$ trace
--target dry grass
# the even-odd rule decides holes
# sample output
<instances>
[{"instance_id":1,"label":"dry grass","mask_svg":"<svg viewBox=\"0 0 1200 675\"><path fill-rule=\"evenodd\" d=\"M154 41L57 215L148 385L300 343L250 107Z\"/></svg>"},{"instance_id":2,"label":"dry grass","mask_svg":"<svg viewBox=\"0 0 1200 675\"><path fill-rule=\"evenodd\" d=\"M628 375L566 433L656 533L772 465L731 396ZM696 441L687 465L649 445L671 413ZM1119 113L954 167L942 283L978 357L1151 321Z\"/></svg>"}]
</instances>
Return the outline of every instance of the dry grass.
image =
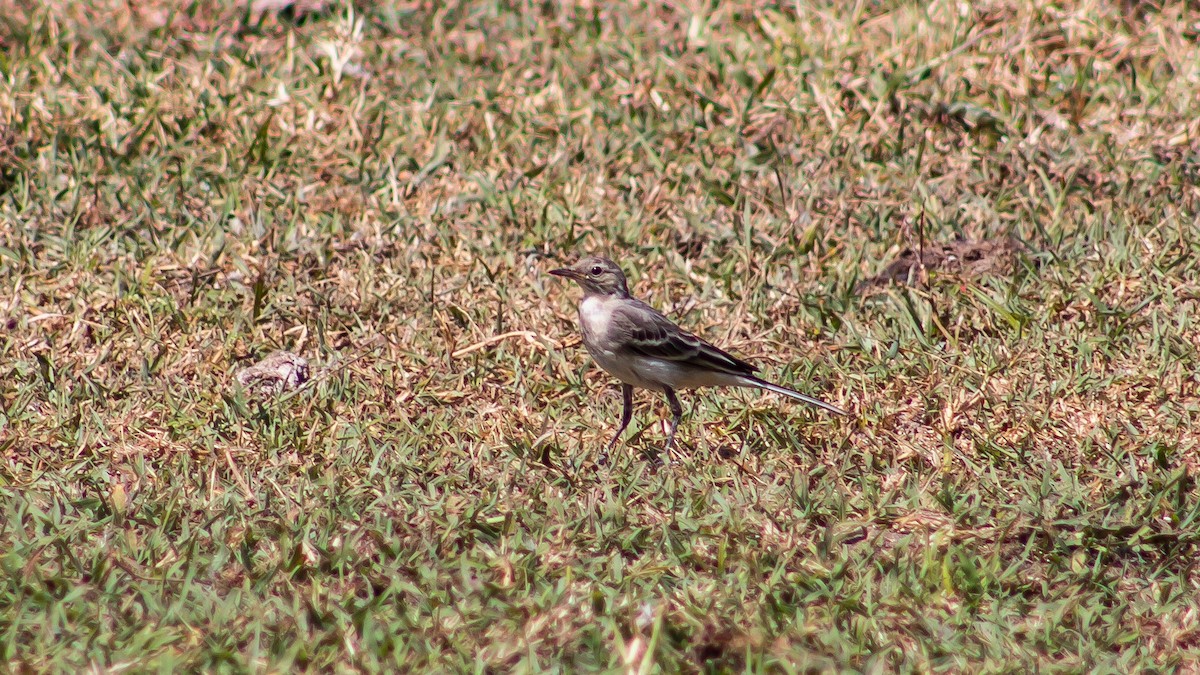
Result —
<instances>
[{"instance_id":1,"label":"dry grass","mask_svg":"<svg viewBox=\"0 0 1200 675\"><path fill-rule=\"evenodd\" d=\"M748 3L519 5L494 4L278 5L17 2L0 20L0 447L4 448L0 655L12 670L311 670L408 668L468 670L1115 670L1195 668L1198 361L1200 154L1200 23L1188 3ZM836 420L770 397L721 390L688 395L680 463L656 472L642 456L662 444L661 401L640 393L633 432L611 468L591 462L617 422L614 381L592 368L578 342L571 290L544 271L587 250L626 260L636 293L702 335L762 364L767 375L856 411L855 421ZM1009 275L936 274L862 298L854 289L907 249L1011 236L1025 251ZM281 348L308 358L322 378L276 400L244 395L234 373Z\"/></svg>"}]
</instances>

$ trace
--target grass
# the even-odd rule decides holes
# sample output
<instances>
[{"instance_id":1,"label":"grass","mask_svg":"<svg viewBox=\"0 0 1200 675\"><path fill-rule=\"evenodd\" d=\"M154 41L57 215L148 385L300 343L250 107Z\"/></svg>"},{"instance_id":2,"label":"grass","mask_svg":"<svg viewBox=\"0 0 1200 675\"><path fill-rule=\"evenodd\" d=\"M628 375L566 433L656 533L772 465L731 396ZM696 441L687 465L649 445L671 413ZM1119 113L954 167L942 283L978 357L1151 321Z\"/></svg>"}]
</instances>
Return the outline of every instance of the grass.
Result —
<instances>
[{"instance_id":1,"label":"grass","mask_svg":"<svg viewBox=\"0 0 1200 675\"><path fill-rule=\"evenodd\" d=\"M1197 668L1197 450L1200 247L1200 28L1186 3L734 3L309 5L281 12L221 3L51 3L18 2L0 18L0 505L0 658L11 671L250 671L418 669L468 671L1136 671ZM645 460L663 441L661 397L639 392L635 422L609 468L592 462L616 425L618 390L579 347L572 289L545 272L585 251L609 252L624 261L636 293L702 335L762 365L767 376L855 411L844 421L774 397L735 391L690 392L677 462L657 471ZM853 292L903 249L956 238L1017 237L1028 251L1013 274ZM331 375L294 396L262 401L237 390L233 373L277 348L300 352Z\"/></svg>"}]
</instances>

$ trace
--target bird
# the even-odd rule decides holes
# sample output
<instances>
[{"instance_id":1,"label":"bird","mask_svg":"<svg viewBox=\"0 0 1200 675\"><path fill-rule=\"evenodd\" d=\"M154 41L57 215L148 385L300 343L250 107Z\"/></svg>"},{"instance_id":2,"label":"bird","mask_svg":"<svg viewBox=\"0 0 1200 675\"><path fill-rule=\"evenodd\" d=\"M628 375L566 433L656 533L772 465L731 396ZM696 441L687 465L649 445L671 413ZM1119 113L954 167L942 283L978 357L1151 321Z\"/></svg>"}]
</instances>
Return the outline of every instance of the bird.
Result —
<instances>
[{"instance_id":1,"label":"bird","mask_svg":"<svg viewBox=\"0 0 1200 675\"><path fill-rule=\"evenodd\" d=\"M583 344L595 362L621 382L623 407L618 429L600 457L605 461L632 419L634 388L647 389L665 394L672 417L663 452L668 457L684 412L676 391L711 386L730 386L762 389L793 398L842 416L849 414L835 405L765 380L757 375L757 367L718 348L701 338L683 329L654 308L630 295L625 273L613 260L599 256L585 256L571 266L552 270L549 274L574 281L582 287L584 295L578 309Z\"/></svg>"}]
</instances>

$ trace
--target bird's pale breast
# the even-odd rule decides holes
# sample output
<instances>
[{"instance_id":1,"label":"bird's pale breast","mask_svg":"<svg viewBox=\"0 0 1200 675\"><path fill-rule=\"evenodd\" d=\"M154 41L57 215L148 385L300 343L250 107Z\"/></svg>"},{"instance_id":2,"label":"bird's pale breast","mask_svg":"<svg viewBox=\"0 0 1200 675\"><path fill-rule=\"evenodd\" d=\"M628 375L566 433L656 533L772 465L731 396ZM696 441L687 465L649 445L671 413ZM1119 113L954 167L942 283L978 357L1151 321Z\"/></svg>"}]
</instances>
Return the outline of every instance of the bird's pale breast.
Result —
<instances>
[{"instance_id":1,"label":"bird's pale breast","mask_svg":"<svg viewBox=\"0 0 1200 675\"><path fill-rule=\"evenodd\" d=\"M582 331L586 342L592 342L605 339L611 324L612 308L601 296L589 296L583 300L579 307L579 314Z\"/></svg>"},{"instance_id":2,"label":"bird's pale breast","mask_svg":"<svg viewBox=\"0 0 1200 675\"><path fill-rule=\"evenodd\" d=\"M625 383L642 388L660 390L665 386L674 389L684 389L707 386L741 384L738 376L690 367L684 363L641 355L629 349L627 345L630 336L621 334L622 330L613 320L613 310L623 301L614 297L591 296L585 299L578 308L585 346L596 363L606 371Z\"/></svg>"},{"instance_id":3,"label":"bird's pale breast","mask_svg":"<svg viewBox=\"0 0 1200 675\"><path fill-rule=\"evenodd\" d=\"M579 308L579 318L585 346L595 362L603 369L623 382L642 388L660 388L659 384L644 377L635 370L633 360L623 347L624 337L612 333L615 324L612 319L613 309L620 300L614 297L590 296L584 299Z\"/></svg>"}]
</instances>

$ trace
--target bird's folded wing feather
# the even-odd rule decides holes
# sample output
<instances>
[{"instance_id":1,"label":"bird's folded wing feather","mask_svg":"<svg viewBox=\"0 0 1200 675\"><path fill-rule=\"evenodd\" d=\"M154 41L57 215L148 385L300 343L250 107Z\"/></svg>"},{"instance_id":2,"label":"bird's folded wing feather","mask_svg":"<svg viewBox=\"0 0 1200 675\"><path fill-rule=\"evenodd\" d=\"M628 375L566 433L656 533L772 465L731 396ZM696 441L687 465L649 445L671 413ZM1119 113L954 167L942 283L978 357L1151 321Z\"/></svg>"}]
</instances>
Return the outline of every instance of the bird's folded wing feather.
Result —
<instances>
[{"instance_id":1,"label":"bird's folded wing feather","mask_svg":"<svg viewBox=\"0 0 1200 675\"><path fill-rule=\"evenodd\" d=\"M636 354L643 356L681 362L701 368L734 374L749 374L758 370L755 366L733 356L698 337L684 331L651 307L635 300L614 311L612 318L615 327L624 338L624 347Z\"/></svg>"}]
</instances>

